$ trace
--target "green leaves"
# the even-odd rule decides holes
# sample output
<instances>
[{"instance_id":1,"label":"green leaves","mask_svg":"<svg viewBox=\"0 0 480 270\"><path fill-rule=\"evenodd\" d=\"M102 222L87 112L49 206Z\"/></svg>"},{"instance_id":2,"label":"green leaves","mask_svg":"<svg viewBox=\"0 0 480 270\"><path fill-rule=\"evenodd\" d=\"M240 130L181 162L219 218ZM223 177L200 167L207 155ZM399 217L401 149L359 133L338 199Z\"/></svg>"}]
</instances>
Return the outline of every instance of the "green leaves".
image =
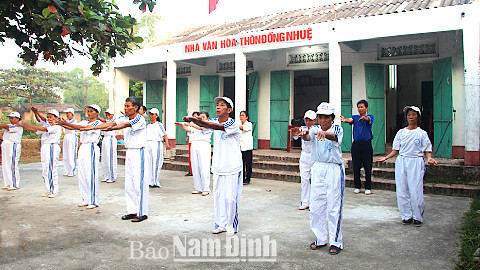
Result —
<instances>
[{"instance_id":1,"label":"green leaves","mask_svg":"<svg viewBox=\"0 0 480 270\"><path fill-rule=\"evenodd\" d=\"M137 36L133 38L133 42L136 43L141 43L145 40L142 38L143 37Z\"/></svg>"},{"instance_id":2,"label":"green leaves","mask_svg":"<svg viewBox=\"0 0 480 270\"><path fill-rule=\"evenodd\" d=\"M43 17L45 18L49 17L47 16L50 15L50 11L49 8L44 8L42 12Z\"/></svg>"}]
</instances>

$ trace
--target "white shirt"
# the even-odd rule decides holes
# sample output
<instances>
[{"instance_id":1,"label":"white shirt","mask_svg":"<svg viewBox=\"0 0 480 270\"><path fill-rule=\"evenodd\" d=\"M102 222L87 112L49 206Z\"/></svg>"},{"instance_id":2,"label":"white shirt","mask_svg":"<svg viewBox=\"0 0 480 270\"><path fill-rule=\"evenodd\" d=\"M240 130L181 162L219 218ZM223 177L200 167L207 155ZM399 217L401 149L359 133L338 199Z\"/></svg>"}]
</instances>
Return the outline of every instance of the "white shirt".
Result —
<instances>
[{"instance_id":1,"label":"white shirt","mask_svg":"<svg viewBox=\"0 0 480 270\"><path fill-rule=\"evenodd\" d=\"M146 125L145 118L139 114L133 119L131 121L127 115L121 116L113 121L118 125L126 122L130 122L131 127L124 128L124 134L125 148L141 148L147 146L147 138Z\"/></svg>"},{"instance_id":2,"label":"white shirt","mask_svg":"<svg viewBox=\"0 0 480 270\"><path fill-rule=\"evenodd\" d=\"M8 125L9 129L8 130L6 129L0 129L2 131L4 131L3 138L4 141L8 141L19 144L21 143L21 140L23 132L23 128L16 125L12 125L10 124Z\"/></svg>"},{"instance_id":3,"label":"white shirt","mask_svg":"<svg viewBox=\"0 0 480 270\"><path fill-rule=\"evenodd\" d=\"M197 142L208 142L210 145L210 140L212 133L213 130L205 128L202 130L197 129L193 127L190 127L189 137L189 141L190 143Z\"/></svg>"},{"instance_id":4,"label":"white shirt","mask_svg":"<svg viewBox=\"0 0 480 270\"><path fill-rule=\"evenodd\" d=\"M100 130L90 130L86 131L81 131L80 134L80 142L83 144L92 143L97 144L99 139L100 134ZM101 124L100 120L96 120L90 123L89 122L88 120L83 120L78 123L78 125L85 126L96 126Z\"/></svg>"},{"instance_id":5,"label":"white shirt","mask_svg":"<svg viewBox=\"0 0 480 270\"><path fill-rule=\"evenodd\" d=\"M71 134L76 135L77 131L78 130L72 130L64 128L65 135L67 135ZM66 119L67 122L71 124L78 124L77 120L74 118L73 117L70 121L70 119Z\"/></svg>"},{"instance_id":6,"label":"white shirt","mask_svg":"<svg viewBox=\"0 0 480 270\"><path fill-rule=\"evenodd\" d=\"M39 131L35 132L38 134L42 134L41 140L41 144L59 144L61 135L62 127L58 125L51 125L47 122L43 121L40 121L40 124L42 124L42 126L47 128L47 131Z\"/></svg>"},{"instance_id":7,"label":"white shirt","mask_svg":"<svg viewBox=\"0 0 480 270\"><path fill-rule=\"evenodd\" d=\"M425 152L432 152L432 145L426 132L418 127L412 131L406 128L399 130L394 139L392 149L394 150L398 150L401 156L410 157L423 157Z\"/></svg>"},{"instance_id":8,"label":"white shirt","mask_svg":"<svg viewBox=\"0 0 480 270\"><path fill-rule=\"evenodd\" d=\"M303 140L303 137L301 141L302 143L302 152L309 153L313 152L312 151L312 147L313 143L312 140L308 141ZM301 126L299 129L300 131L309 130L307 126ZM292 137L296 140L300 137L298 136L294 136ZM312 128L316 126L316 127L320 127L317 125L313 125Z\"/></svg>"},{"instance_id":9,"label":"white shirt","mask_svg":"<svg viewBox=\"0 0 480 270\"><path fill-rule=\"evenodd\" d=\"M343 137L343 130L341 126L337 125L333 125L325 132L331 132L337 134L338 141L332 141L327 139L323 140L318 140L314 133L318 132L322 130L320 126L312 126L309 131L309 134L311 138L312 146L312 150L311 157L312 161L317 162L330 163L343 164L343 160L342 156L341 145Z\"/></svg>"},{"instance_id":10,"label":"white shirt","mask_svg":"<svg viewBox=\"0 0 480 270\"><path fill-rule=\"evenodd\" d=\"M243 124L240 123L242 122L238 123L243 126L243 129L241 135L241 151L253 150L253 144L252 127L252 123L248 121L247 121Z\"/></svg>"},{"instance_id":11,"label":"white shirt","mask_svg":"<svg viewBox=\"0 0 480 270\"><path fill-rule=\"evenodd\" d=\"M212 165L211 169L214 174L225 175L235 174L243 170L243 165L242 156L240 148L240 141L241 131L239 128L239 123L229 117L226 122L219 124L223 124L225 131L217 130L213 130L214 140L214 149L212 159ZM218 118L206 120L215 123L219 123Z\"/></svg>"},{"instance_id":12,"label":"white shirt","mask_svg":"<svg viewBox=\"0 0 480 270\"><path fill-rule=\"evenodd\" d=\"M116 135L116 131L114 130L110 131L105 131L103 132L104 136L105 137L110 136L114 136ZM113 120L106 120L106 123L109 123L115 121Z\"/></svg>"},{"instance_id":13,"label":"white shirt","mask_svg":"<svg viewBox=\"0 0 480 270\"><path fill-rule=\"evenodd\" d=\"M156 123L147 125L147 140L150 141L163 141L165 135L167 135L167 134L164 128L163 124L157 121Z\"/></svg>"}]
</instances>

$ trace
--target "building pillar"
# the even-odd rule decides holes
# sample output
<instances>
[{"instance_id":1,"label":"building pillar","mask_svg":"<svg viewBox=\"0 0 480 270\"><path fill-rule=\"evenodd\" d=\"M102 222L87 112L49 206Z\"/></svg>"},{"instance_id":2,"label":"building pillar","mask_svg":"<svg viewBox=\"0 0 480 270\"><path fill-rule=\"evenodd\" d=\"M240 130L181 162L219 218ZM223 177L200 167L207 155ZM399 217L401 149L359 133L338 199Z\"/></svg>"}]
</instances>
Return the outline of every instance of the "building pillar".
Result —
<instances>
[{"instance_id":1,"label":"building pillar","mask_svg":"<svg viewBox=\"0 0 480 270\"><path fill-rule=\"evenodd\" d=\"M463 35L464 57L464 73L465 109L465 165L480 165L480 154L479 150L480 146L480 51L480 21L476 16L477 13L471 12L473 13L467 13L463 21Z\"/></svg>"},{"instance_id":2,"label":"building pillar","mask_svg":"<svg viewBox=\"0 0 480 270\"><path fill-rule=\"evenodd\" d=\"M175 133L176 127L175 129L176 115L176 92L177 66L176 62L172 60L167 60L167 80L166 85L165 118L165 127L168 134L169 140L171 146L175 146Z\"/></svg>"},{"instance_id":3,"label":"building pillar","mask_svg":"<svg viewBox=\"0 0 480 270\"><path fill-rule=\"evenodd\" d=\"M340 45L338 41L330 41L329 44L329 102L335 109L335 124L340 124L341 106L341 50Z\"/></svg>"},{"instance_id":4,"label":"building pillar","mask_svg":"<svg viewBox=\"0 0 480 270\"><path fill-rule=\"evenodd\" d=\"M235 109L235 119L240 122L240 113L242 110L246 110L246 104L247 96L246 87L247 89L246 82L246 55L242 52L236 52L235 55L235 105L234 103Z\"/></svg>"},{"instance_id":5,"label":"building pillar","mask_svg":"<svg viewBox=\"0 0 480 270\"><path fill-rule=\"evenodd\" d=\"M124 106L126 98L128 98L129 94L129 79L128 75L119 68L115 68L113 72L114 77L113 80L113 91L114 93L111 101L110 101L113 106L112 108L114 111L116 117L120 116L120 111L124 111Z\"/></svg>"}]
</instances>

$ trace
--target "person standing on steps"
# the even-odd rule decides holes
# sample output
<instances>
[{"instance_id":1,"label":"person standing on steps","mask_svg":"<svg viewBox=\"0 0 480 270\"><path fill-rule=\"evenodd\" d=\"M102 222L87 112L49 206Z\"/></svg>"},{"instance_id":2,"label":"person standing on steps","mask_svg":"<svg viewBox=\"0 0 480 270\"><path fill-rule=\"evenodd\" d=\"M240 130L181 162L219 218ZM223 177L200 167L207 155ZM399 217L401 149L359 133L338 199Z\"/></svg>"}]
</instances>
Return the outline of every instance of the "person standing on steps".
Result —
<instances>
[{"instance_id":1,"label":"person standing on steps","mask_svg":"<svg viewBox=\"0 0 480 270\"><path fill-rule=\"evenodd\" d=\"M359 100L357 104L358 115L353 115L349 118L347 118L340 116L341 121L353 125L353 141L351 151L354 175L354 187L355 185L354 193L356 194L360 193L361 186L360 173L361 168L363 167L365 171L365 194L368 195L372 194L371 190L372 188L372 183L371 179L372 175L373 157L372 138L373 140L372 127L374 120L374 116L368 113L368 102L365 100Z\"/></svg>"},{"instance_id":2,"label":"person standing on steps","mask_svg":"<svg viewBox=\"0 0 480 270\"><path fill-rule=\"evenodd\" d=\"M241 135L241 142L240 140L242 154L244 179L243 182L244 185L249 185L251 180L252 171L253 155L253 138L252 134L253 128L252 123L248 121L249 115L247 111L240 111L240 117L241 123L239 127L242 132Z\"/></svg>"}]
</instances>

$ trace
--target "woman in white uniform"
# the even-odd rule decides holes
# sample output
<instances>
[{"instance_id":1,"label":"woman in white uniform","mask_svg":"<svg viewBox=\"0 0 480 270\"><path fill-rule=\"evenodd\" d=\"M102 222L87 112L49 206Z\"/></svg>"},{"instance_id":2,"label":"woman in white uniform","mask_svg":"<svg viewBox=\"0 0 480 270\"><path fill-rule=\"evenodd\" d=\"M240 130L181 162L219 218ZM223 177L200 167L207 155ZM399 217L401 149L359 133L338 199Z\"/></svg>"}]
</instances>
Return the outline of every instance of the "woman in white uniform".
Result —
<instances>
[{"instance_id":1,"label":"woman in white uniform","mask_svg":"<svg viewBox=\"0 0 480 270\"><path fill-rule=\"evenodd\" d=\"M102 141L101 158L102 169L104 180L103 178L102 182L112 183L116 181L117 177L117 146L116 131L103 131L104 136ZM105 122L109 123L113 121L114 113L112 109L107 109L105 112L105 118L106 116Z\"/></svg>"},{"instance_id":2,"label":"woman in white uniform","mask_svg":"<svg viewBox=\"0 0 480 270\"><path fill-rule=\"evenodd\" d=\"M78 204L79 207L86 207L88 209L92 209L99 206L98 195L98 172L100 152L98 145L98 142L100 134L99 130L80 131L80 139L81 145L78 152L78 162L79 170L78 177L79 187L82 199L82 203ZM95 104L92 104L86 107L89 120L83 120L76 124L72 124L63 119L58 120L56 123L68 129L74 129L78 130L87 126L94 127L102 123L96 118L101 110L99 106Z\"/></svg>"},{"instance_id":3,"label":"woman in white uniform","mask_svg":"<svg viewBox=\"0 0 480 270\"><path fill-rule=\"evenodd\" d=\"M341 228L344 197L345 181L345 177L341 147L341 143L343 138L343 130L341 126L332 124L335 118L334 114L335 110L329 103L323 102L318 107L316 112L319 125L311 127L308 131L300 131L298 127L292 130L292 135L301 135L305 141L312 141L312 151L311 158L314 163L311 170L310 218L310 225L312 230L316 237L316 241L310 244L310 249L317 250L330 243L329 254L334 255L338 254L343 248L343 237Z\"/></svg>"},{"instance_id":4,"label":"woman in white uniform","mask_svg":"<svg viewBox=\"0 0 480 270\"><path fill-rule=\"evenodd\" d=\"M191 144L190 154L194 186L194 190L191 194L201 194L205 196L210 194L210 175L211 153L211 146L210 142L212 133L212 130L201 127L192 123L180 122L176 122L175 124L188 132ZM209 113L205 111L200 111L199 117L204 121L209 120Z\"/></svg>"},{"instance_id":5,"label":"woman in white uniform","mask_svg":"<svg viewBox=\"0 0 480 270\"><path fill-rule=\"evenodd\" d=\"M239 127L242 132L241 135L241 142L240 140L242 154L243 168L243 185L249 185L251 180L253 160L253 137L252 135L253 127L252 123L248 121L249 115L247 111L240 111L240 118L241 124Z\"/></svg>"},{"instance_id":6,"label":"woman in white uniform","mask_svg":"<svg viewBox=\"0 0 480 270\"><path fill-rule=\"evenodd\" d=\"M149 116L151 124L147 125L147 138L149 155L150 157L148 161L150 164L151 172L149 176L149 186L153 188L160 188L161 186L160 182L161 168L162 168L164 159L163 154L163 140L166 145L166 149L169 150L170 148L167 134L162 123L160 122L159 115L159 110L156 108L152 108L149 112Z\"/></svg>"},{"instance_id":7,"label":"woman in white uniform","mask_svg":"<svg viewBox=\"0 0 480 270\"><path fill-rule=\"evenodd\" d=\"M75 130L65 129L65 134L63 140L63 164L65 172L64 176L71 177L75 176L76 174L77 157L78 139L76 135L77 131ZM62 112L66 113L67 119L64 119L69 123L74 124L78 123L74 116L74 108L68 108Z\"/></svg>"},{"instance_id":8,"label":"woman in white uniform","mask_svg":"<svg viewBox=\"0 0 480 270\"><path fill-rule=\"evenodd\" d=\"M418 127L418 123L421 116L421 112L419 108L415 106L406 106L403 110L406 116L408 122L408 126L398 131L394 139L391 153L385 157L375 160L378 162L383 162L390 158L400 154L396 159L395 168L395 177L398 207L401 214L403 225L408 225L412 223L417 227L423 226L423 215L425 207L425 202L423 194L423 180L425 172L425 163L424 156L427 157L428 164L437 165L437 161L432 158L432 145L425 131Z\"/></svg>"},{"instance_id":9,"label":"woman in white uniform","mask_svg":"<svg viewBox=\"0 0 480 270\"><path fill-rule=\"evenodd\" d=\"M8 115L7 116L10 122L10 125L6 124L0 124L0 130L4 132L3 137L3 141L1 145L2 155L2 168L4 183L3 189L10 191L19 189L19 184L20 178L18 166L18 162L20 158L21 150L21 140L23 132L23 128L18 125L21 118L20 114L17 112L13 112Z\"/></svg>"}]
</instances>

